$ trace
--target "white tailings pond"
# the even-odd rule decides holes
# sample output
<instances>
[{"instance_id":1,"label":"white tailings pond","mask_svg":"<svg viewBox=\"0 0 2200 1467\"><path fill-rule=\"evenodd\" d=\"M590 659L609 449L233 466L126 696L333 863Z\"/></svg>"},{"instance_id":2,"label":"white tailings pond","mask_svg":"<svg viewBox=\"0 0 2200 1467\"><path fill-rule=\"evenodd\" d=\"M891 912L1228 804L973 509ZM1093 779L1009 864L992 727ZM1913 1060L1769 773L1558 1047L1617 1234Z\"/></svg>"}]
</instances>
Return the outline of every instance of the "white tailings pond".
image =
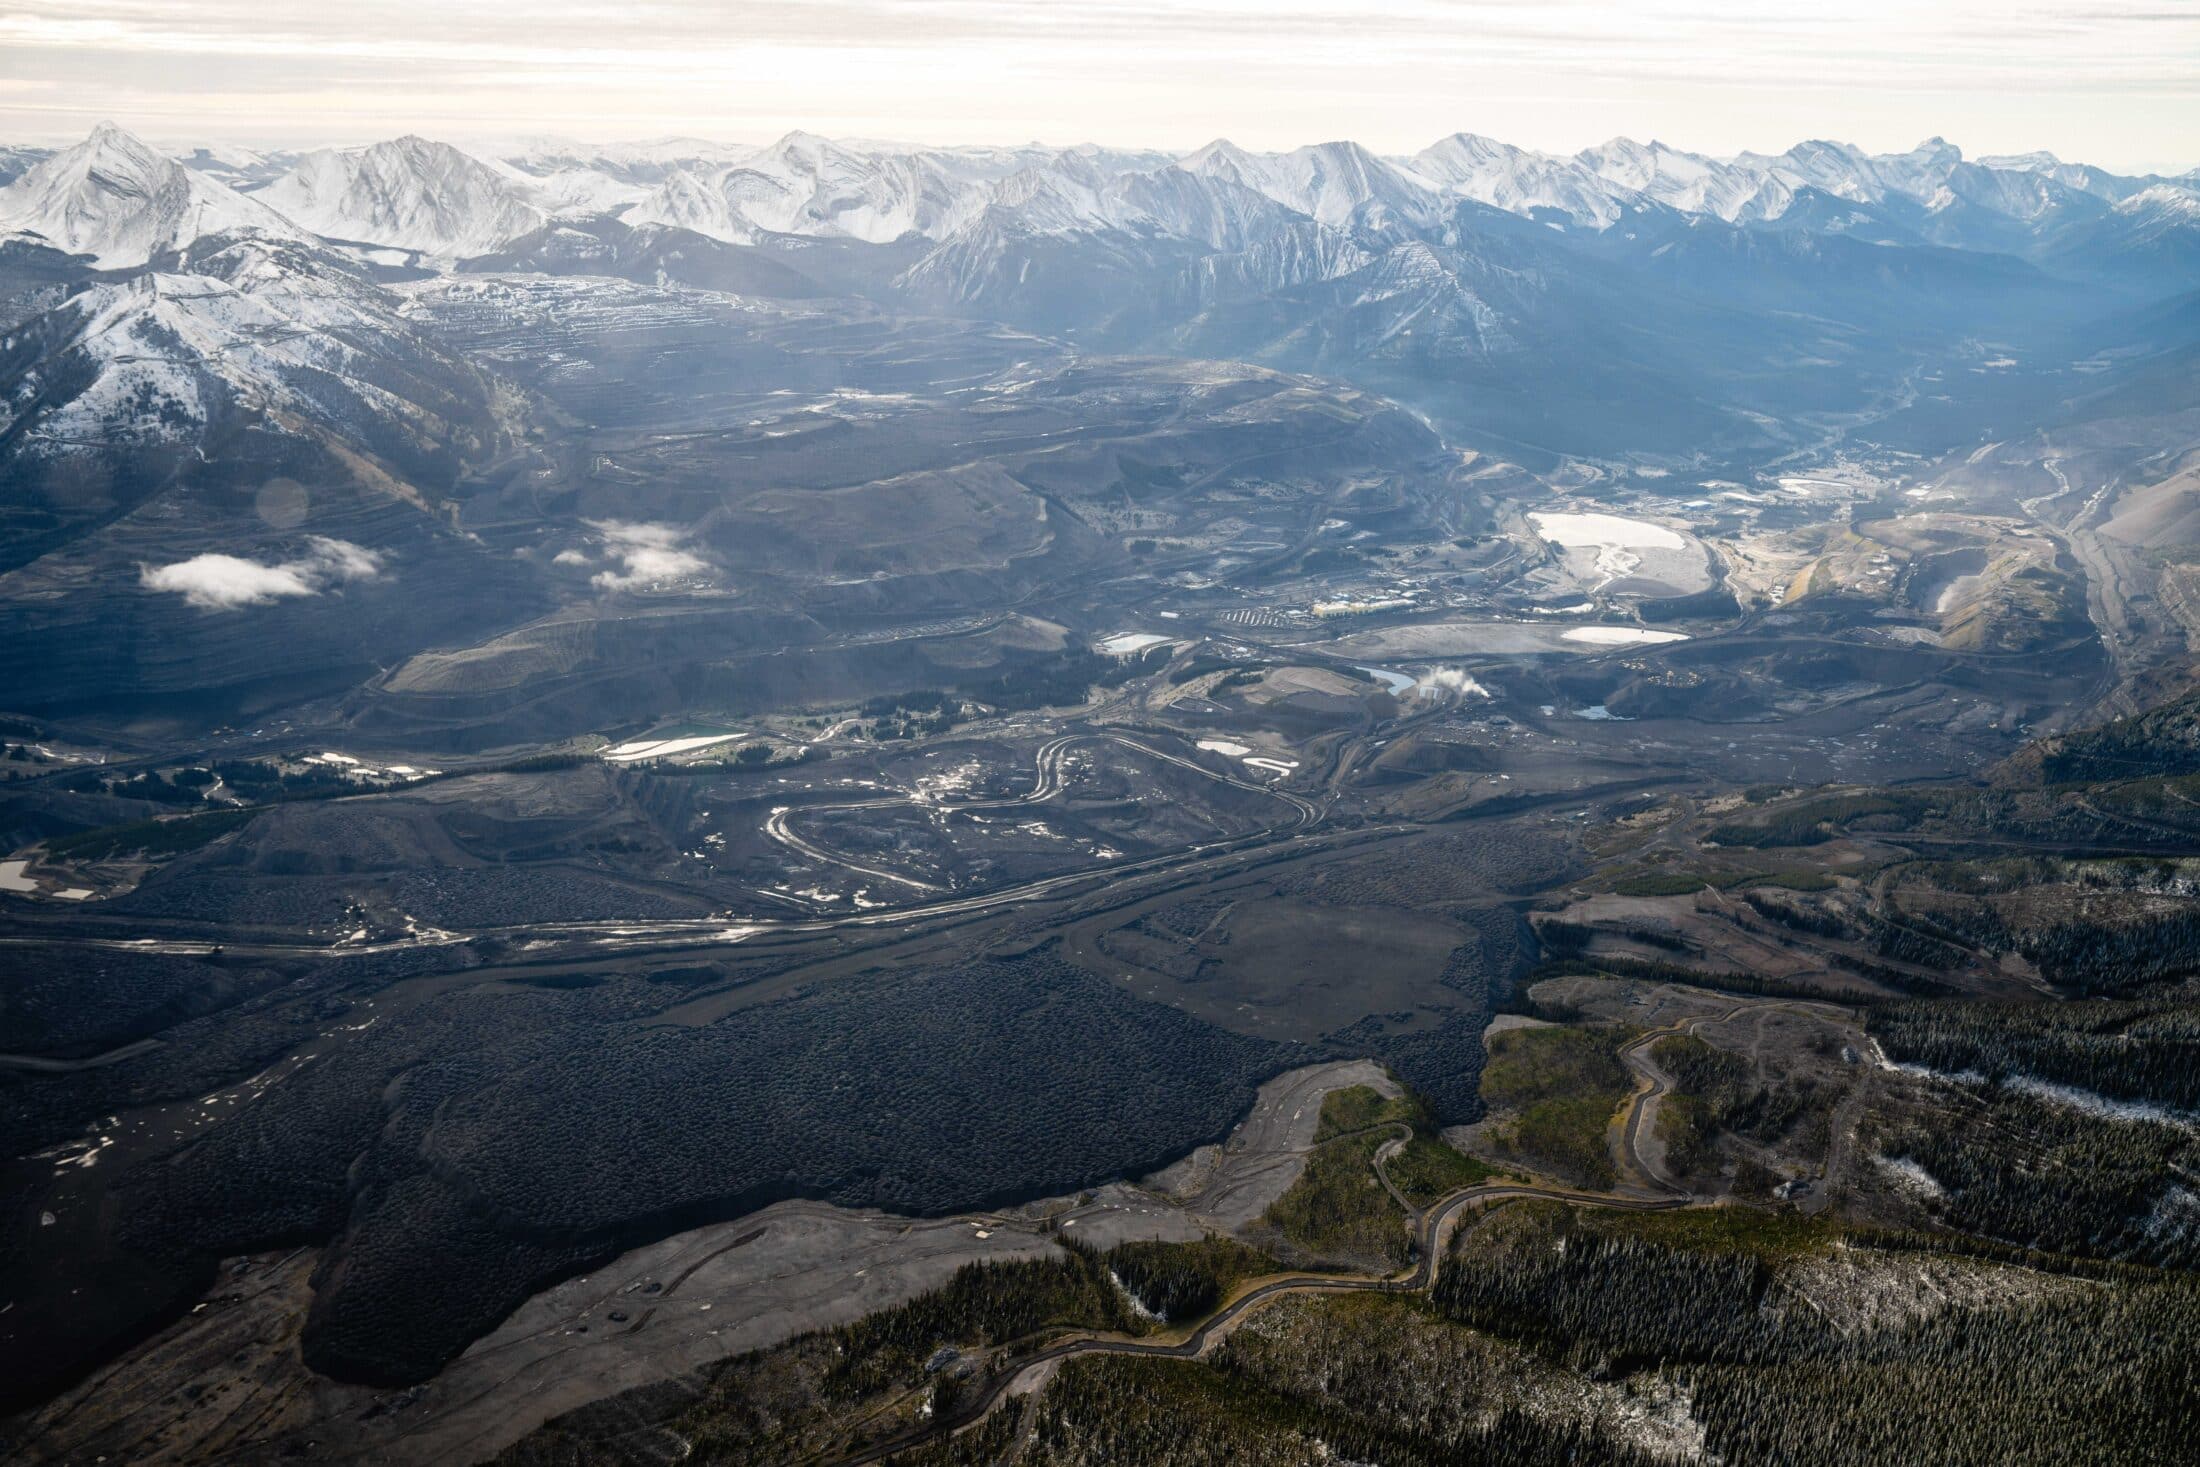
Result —
<instances>
[{"instance_id":1,"label":"white tailings pond","mask_svg":"<svg viewBox=\"0 0 2200 1467\"><path fill-rule=\"evenodd\" d=\"M1564 640L1598 646L1622 646L1663 644L1688 640L1687 634L1628 626L1582 626L1567 629L1562 634Z\"/></svg>"},{"instance_id":2,"label":"white tailings pond","mask_svg":"<svg viewBox=\"0 0 2200 1467\"><path fill-rule=\"evenodd\" d=\"M1416 686L1416 679L1409 675L1377 667L1358 667L1357 670L1374 678L1383 684L1386 690L1395 696L1402 695Z\"/></svg>"},{"instance_id":3,"label":"white tailings pond","mask_svg":"<svg viewBox=\"0 0 2200 1467\"><path fill-rule=\"evenodd\" d=\"M0 862L0 891L19 895L34 896L41 894L40 884L27 876L28 859L16 859ZM70 901L83 901L91 898L96 894L88 888L70 887L55 890L49 894L56 899Z\"/></svg>"},{"instance_id":4,"label":"white tailings pond","mask_svg":"<svg viewBox=\"0 0 2200 1467\"><path fill-rule=\"evenodd\" d=\"M1608 514L1532 512L1528 517L1546 540L1570 548L1615 546L1619 547L1683 549L1688 541L1677 532L1651 522L1634 520Z\"/></svg>"},{"instance_id":5,"label":"white tailings pond","mask_svg":"<svg viewBox=\"0 0 2200 1467\"><path fill-rule=\"evenodd\" d=\"M630 741L605 750L603 757L612 762L626 762L669 756L739 740L749 736L740 732L714 735L667 739Z\"/></svg>"},{"instance_id":6,"label":"white tailings pond","mask_svg":"<svg viewBox=\"0 0 2200 1467\"><path fill-rule=\"evenodd\" d=\"M1097 650L1113 656L1129 656L1168 642L1170 638L1160 635L1145 633L1121 633L1104 639L1096 644Z\"/></svg>"},{"instance_id":7,"label":"white tailings pond","mask_svg":"<svg viewBox=\"0 0 2200 1467\"><path fill-rule=\"evenodd\" d=\"M1537 512L1527 515L1544 541L1563 548L1566 575L1594 591L1624 579L1640 578L1685 594L1707 588L1711 582L1708 557L1703 548L1689 537L1664 525L1603 513Z\"/></svg>"},{"instance_id":8,"label":"white tailings pond","mask_svg":"<svg viewBox=\"0 0 2200 1467\"><path fill-rule=\"evenodd\" d=\"M1600 647L1686 640L1685 634L1653 631L1633 626L1567 627L1551 619L1531 621L1438 621L1372 629L1319 644L1328 654L1370 666L1476 656L1590 652ZM1430 679L1426 676L1416 680L1425 688Z\"/></svg>"}]
</instances>

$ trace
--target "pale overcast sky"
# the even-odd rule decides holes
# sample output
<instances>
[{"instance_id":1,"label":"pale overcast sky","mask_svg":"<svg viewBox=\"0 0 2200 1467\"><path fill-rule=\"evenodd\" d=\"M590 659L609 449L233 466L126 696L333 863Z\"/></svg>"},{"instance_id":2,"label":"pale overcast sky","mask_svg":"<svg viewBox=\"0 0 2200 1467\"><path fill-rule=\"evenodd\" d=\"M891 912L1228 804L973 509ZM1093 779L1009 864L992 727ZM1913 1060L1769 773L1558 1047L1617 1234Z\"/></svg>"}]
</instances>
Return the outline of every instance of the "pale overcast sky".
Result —
<instances>
[{"instance_id":1,"label":"pale overcast sky","mask_svg":"<svg viewBox=\"0 0 2200 1467\"><path fill-rule=\"evenodd\" d=\"M1080 141L1188 148L1219 135L1261 149L1349 136L1384 152L1410 151L1462 128L1557 151L1622 134L1720 154L1826 136L1892 150L1940 133L1975 155L2042 148L2111 167L2181 169L2200 164L2200 0L1829 0L1732 4L1717 0L1536 0L1083 0L722 0L0 0L0 139L49 142L79 135L104 116L160 139L291 145L365 141L410 130L461 142L536 133L605 141L680 134L762 142L789 129L935 142Z\"/></svg>"}]
</instances>

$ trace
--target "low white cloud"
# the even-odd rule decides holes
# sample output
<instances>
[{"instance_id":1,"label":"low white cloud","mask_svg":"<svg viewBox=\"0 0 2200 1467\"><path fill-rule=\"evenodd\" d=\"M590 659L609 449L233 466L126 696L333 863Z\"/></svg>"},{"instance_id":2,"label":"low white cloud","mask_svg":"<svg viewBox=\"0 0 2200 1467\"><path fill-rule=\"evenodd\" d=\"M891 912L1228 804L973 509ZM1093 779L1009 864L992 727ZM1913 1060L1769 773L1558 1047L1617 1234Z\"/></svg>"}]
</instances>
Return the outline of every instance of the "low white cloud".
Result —
<instances>
[{"instance_id":1,"label":"low white cloud","mask_svg":"<svg viewBox=\"0 0 2200 1467\"><path fill-rule=\"evenodd\" d=\"M140 582L148 590L182 595L188 605L207 610L233 610L268 604L283 599L312 596L333 585L375 578L381 571L381 558L374 552L347 541L325 537L311 537L306 555L272 565L222 553L208 553L163 566L140 564Z\"/></svg>"},{"instance_id":2,"label":"low white cloud","mask_svg":"<svg viewBox=\"0 0 2200 1467\"><path fill-rule=\"evenodd\" d=\"M606 554L620 562L622 568L602 571L591 578L591 583L605 590L625 590L702 573L708 566L703 558L678 547L686 532L676 526L655 523L610 521L587 521L606 540Z\"/></svg>"},{"instance_id":3,"label":"low white cloud","mask_svg":"<svg viewBox=\"0 0 2200 1467\"><path fill-rule=\"evenodd\" d=\"M586 552L576 549L568 549L558 553L553 559L553 564L560 566L579 566L589 564L590 558Z\"/></svg>"}]
</instances>

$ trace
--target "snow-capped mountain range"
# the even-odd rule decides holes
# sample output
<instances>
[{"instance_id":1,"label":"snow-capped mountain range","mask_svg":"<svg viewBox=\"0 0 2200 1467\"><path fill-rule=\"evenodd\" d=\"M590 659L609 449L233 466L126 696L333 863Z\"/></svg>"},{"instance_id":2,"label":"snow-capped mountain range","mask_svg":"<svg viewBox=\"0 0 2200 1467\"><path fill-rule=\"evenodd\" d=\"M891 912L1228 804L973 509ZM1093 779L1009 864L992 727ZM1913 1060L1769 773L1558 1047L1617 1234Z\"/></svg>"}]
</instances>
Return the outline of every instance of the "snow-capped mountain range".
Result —
<instances>
[{"instance_id":1,"label":"snow-capped mountain range","mask_svg":"<svg viewBox=\"0 0 2200 1467\"><path fill-rule=\"evenodd\" d=\"M1653 442L1672 450L1824 403L1921 349L2009 338L2200 291L2200 174L2132 178L2042 155L1973 161L1939 138L1890 156L1823 141L1722 160L1623 139L1562 157L1459 133L1403 159L1342 141L1265 154L1219 140L1182 156L1096 147L922 148L793 134L761 147L682 139L602 147L536 139L478 154L419 137L297 154L201 146L171 155L105 123L65 150L0 149L0 451L67 453L89 444L202 444L227 431L321 434L396 458L500 431L487 376L413 319L403 282L484 272L573 277L971 319L1070 338L1094 350L1247 360L1361 382L1461 424L1573 443ZM1615 400L1645 405L1623 424L1601 406Z\"/></svg>"},{"instance_id":2,"label":"snow-capped mountain range","mask_svg":"<svg viewBox=\"0 0 2200 1467\"><path fill-rule=\"evenodd\" d=\"M963 233L1145 231L1205 240L1217 248L1216 220L1244 216L1249 194L1334 231L1435 230L1463 200L1573 230L1608 231L1646 204L1735 225L1778 226L1815 198L1814 226L1949 246L2010 249L2063 225L2126 218L2139 230L2175 226L2200 198L2200 175L2126 177L2041 153L1973 161L1937 137L1906 153L1874 155L1843 143L1805 142L1782 153L1716 158L1620 138L1570 156L1541 153L1461 132L1408 157L1381 157L1350 141L1261 154L1219 140L1182 156L1089 147L923 148L834 141L798 132L759 147L676 139L654 144L593 146L539 140L483 157L419 137L295 155L203 148L172 158L107 123L80 144L46 156L10 149L15 176L0 189L0 233L88 256L101 268L131 268L206 235L242 230L278 237L315 236L445 261L492 253L554 221L594 218L672 227L739 245L788 236L884 244L911 237L943 243Z\"/></svg>"}]
</instances>

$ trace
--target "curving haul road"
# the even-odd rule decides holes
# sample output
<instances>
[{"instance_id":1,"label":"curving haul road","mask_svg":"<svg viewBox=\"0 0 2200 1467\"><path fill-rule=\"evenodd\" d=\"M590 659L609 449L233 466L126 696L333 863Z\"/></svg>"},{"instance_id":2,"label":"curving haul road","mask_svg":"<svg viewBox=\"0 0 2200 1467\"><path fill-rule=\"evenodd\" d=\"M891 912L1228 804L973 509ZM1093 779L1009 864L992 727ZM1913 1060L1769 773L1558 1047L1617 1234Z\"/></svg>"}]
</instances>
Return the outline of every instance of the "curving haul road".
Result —
<instances>
[{"instance_id":1,"label":"curving haul road","mask_svg":"<svg viewBox=\"0 0 2200 1467\"><path fill-rule=\"evenodd\" d=\"M772 809L764 827L765 835L805 857L925 893L944 894L947 888L907 875L861 863L794 831L790 822L799 813L838 813L882 809L928 808L950 813L1008 808L1049 802L1063 793L1067 784L1066 757L1071 748L1081 742L1112 743L1242 791L1269 796L1290 806L1296 818L1291 826L1275 827L1264 835L1308 827L1320 817L1315 803L1287 791L1242 780L1118 733L1057 735L1037 750L1034 788L1020 795L962 801L931 799L908 791L855 801L826 802L800 810L785 806Z\"/></svg>"},{"instance_id":2,"label":"curving haul road","mask_svg":"<svg viewBox=\"0 0 2200 1467\"><path fill-rule=\"evenodd\" d=\"M1436 1284L1449 1229L1463 1211L1480 1204L1533 1199L1617 1211L1652 1212L1675 1210L1696 1204L1694 1196L1650 1166L1638 1150L1643 1122L1673 1083L1652 1061L1647 1051L1660 1039L1727 1022L1753 1012L1781 1010L1839 1023L1850 1016L1836 1006L1786 999L1741 1002L1719 1012L1687 1016L1638 1035L1618 1052L1639 1080L1616 1124L1626 1158L1653 1194L1601 1193L1537 1182L1486 1182L1464 1187L1416 1213L1393 1184L1382 1164L1412 1132L1393 1122L1401 1136L1378 1152L1374 1160L1377 1179L1413 1218L1417 1260L1408 1273L1386 1277L1294 1274L1262 1282L1206 1317L1185 1337L1166 1344L1091 1333L1058 1340L1016 1361L1012 1367L993 1376L973 1398L933 1420L837 1460L844 1467L874 1462L979 1424L1035 1372L1077 1355L1108 1354L1194 1360L1247 1314L1287 1295L1362 1292L1397 1294L1427 1292Z\"/></svg>"},{"instance_id":3,"label":"curving haul road","mask_svg":"<svg viewBox=\"0 0 2200 1467\"><path fill-rule=\"evenodd\" d=\"M1103 1335L1086 1335L1060 1340L1019 1359L1012 1368L995 1375L968 1401L926 1423L835 1461L842 1467L877 1462L930 1441L960 1433L984 1420L1030 1375L1067 1358L1082 1355L1124 1355L1182 1359L1200 1358L1216 1337L1265 1304L1288 1295L1355 1292L1396 1294L1428 1292L1436 1283L1446 1232L1461 1211L1476 1204L1525 1199L1550 1200L1603 1209L1640 1212L1668 1211L1690 1205L1688 1196L1644 1197L1596 1193L1530 1182L1492 1182L1472 1185L1448 1195L1416 1216L1415 1235L1418 1257L1413 1269L1401 1275L1379 1278L1312 1274L1286 1276L1262 1282L1211 1314L1182 1339L1168 1343L1141 1341ZM1390 1186L1378 1163L1378 1175Z\"/></svg>"}]
</instances>

